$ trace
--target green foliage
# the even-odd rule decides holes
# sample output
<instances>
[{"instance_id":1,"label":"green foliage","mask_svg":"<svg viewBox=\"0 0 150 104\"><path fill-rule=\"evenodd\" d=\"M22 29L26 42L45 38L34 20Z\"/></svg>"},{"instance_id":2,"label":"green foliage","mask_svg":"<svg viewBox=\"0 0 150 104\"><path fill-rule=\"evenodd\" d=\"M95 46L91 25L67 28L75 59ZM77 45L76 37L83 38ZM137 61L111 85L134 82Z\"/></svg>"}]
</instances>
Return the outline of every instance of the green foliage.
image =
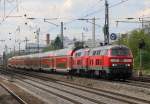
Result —
<instances>
[{"instance_id":1,"label":"green foliage","mask_svg":"<svg viewBox=\"0 0 150 104\"><path fill-rule=\"evenodd\" d=\"M52 50L61 49L62 45L61 40L59 36L57 36L54 41L55 42L53 42L47 47L43 49L44 52Z\"/></svg>"},{"instance_id":2,"label":"green foliage","mask_svg":"<svg viewBox=\"0 0 150 104\"><path fill-rule=\"evenodd\" d=\"M54 44L53 44L55 49L61 49L62 48L62 44L61 40L59 36L57 36L54 42Z\"/></svg>"},{"instance_id":3,"label":"green foliage","mask_svg":"<svg viewBox=\"0 0 150 104\"><path fill-rule=\"evenodd\" d=\"M135 30L133 31L129 34L127 35L129 36L123 37L120 39L119 39L117 43L123 44L129 47L131 50L133 54L134 60L135 68L139 69L140 65L139 67L140 63L140 59L139 48L139 43L141 39L143 39L145 43L145 47L142 51L142 55L143 67L145 69L149 69L150 71L150 64L149 66L150 60L150 52L149 54L150 48L150 35L145 33L143 33L145 32L141 30L139 31Z\"/></svg>"},{"instance_id":4,"label":"green foliage","mask_svg":"<svg viewBox=\"0 0 150 104\"><path fill-rule=\"evenodd\" d=\"M42 50L45 52L52 50L56 50L55 49L53 45L53 43Z\"/></svg>"},{"instance_id":5,"label":"green foliage","mask_svg":"<svg viewBox=\"0 0 150 104\"><path fill-rule=\"evenodd\" d=\"M84 44L84 42L83 42L78 41L74 43L74 46L77 48L83 48Z\"/></svg>"},{"instance_id":6,"label":"green foliage","mask_svg":"<svg viewBox=\"0 0 150 104\"><path fill-rule=\"evenodd\" d=\"M147 51L143 50L142 53L142 64L145 70L146 68L148 70L149 69L150 71L150 63L149 65L150 61L150 53ZM141 67L139 66L140 64L140 53L138 51L138 55L134 58L135 63L135 67L137 68Z\"/></svg>"}]
</instances>

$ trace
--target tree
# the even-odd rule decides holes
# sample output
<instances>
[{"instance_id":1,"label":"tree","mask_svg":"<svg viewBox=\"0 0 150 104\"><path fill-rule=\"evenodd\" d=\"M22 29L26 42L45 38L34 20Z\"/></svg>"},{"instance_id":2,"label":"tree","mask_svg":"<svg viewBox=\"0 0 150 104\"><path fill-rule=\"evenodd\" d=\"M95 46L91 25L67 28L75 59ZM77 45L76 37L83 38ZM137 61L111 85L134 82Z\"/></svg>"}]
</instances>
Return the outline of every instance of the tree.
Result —
<instances>
[{"instance_id":1,"label":"tree","mask_svg":"<svg viewBox=\"0 0 150 104\"><path fill-rule=\"evenodd\" d=\"M74 44L75 48L83 48L84 47L84 43L79 41L76 41Z\"/></svg>"},{"instance_id":2,"label":"tree","mask_svg":"<svg viewBox=\"0 0 150 104\"><path fill-rule=\"evenodd\" d=\"M117 43L123 44L127 46L131 49L134 59L134 63L136 68L139 68L140 62L139 64L140 60L139 45L141 41L141 38L143 42L144 40L145 45L146 46L142 47L143 53L142 51L142 55L143 59L142 57L143 65L144 69L149 69L150 67L149 62L150 64L150 52L149 54L150 48L150 35L145 33L143 32L145 31L139 30L141 31L135 30L134 30L129 34L128 35L130 36L124 37L123 37L120 39L119 40Z\"/></svg>"},{"instance_id":3,"label":"tree","mask_svg":"<svg viewBox=\"0 0 150 104\"><path fill-rule=\"evenodd\" d=\"M61 40L59 36L58 35L55 39L54 44L54 48L57 49L61 49L62 48L62 44Z\"/></svg>"},{"instance_id":4,"label":"tree","mask_svg":"<svg viewBox=\"0 0 150 104\"><path fill-rule=\"evenodd\" d=\"M61 49L62 45L61 40L59 36L57 36L53 42L48 46L46 48L45 47L43 51L45 52L48 51L52 50Z\"/></svg>"}]
</instances>

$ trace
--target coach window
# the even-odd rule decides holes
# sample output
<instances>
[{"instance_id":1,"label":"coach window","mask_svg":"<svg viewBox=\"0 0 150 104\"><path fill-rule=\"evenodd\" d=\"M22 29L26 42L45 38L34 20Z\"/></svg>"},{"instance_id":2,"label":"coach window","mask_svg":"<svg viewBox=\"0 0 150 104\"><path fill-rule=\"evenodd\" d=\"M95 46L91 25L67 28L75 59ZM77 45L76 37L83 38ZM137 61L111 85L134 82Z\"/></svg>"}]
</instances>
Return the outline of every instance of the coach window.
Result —
<instances>
[{"instance_id":1,"label":"coach window","mask_svg":"<svg viewBox=\"0 0 150 104\"><path fill-rule=\"evenodd\" d=\"M90 65L92 65L92 60L90 60Z\"/></svg>"},{"instance_id":2,"label":"coach window","mask_svg":"<svg viewBox=\"0 0 150 104\"><path fill-rule=\"evenodd\" d=\"M108 49L104 50L104 55L107 55L108 54L108 50L106 50Z\"/></svg>"},{"instance_id":3,"label":"coach window","mask_svg":"<svg viewBox=\"0 0 150 104\"><path fill-rule=\"evenodd\" d=\"M100 55L100 49L98 52L98 55Z\"/></svg>"},{"instance_id":4,"label":"coach window","mask_svg":"<svg viewBox=\"0 0 150 104\"><path fill-rule=\"evenodd\" d=\"M80 53L79 51L78 56L81 56L81 52Z\"/></svg>"},{"instance_id":5,"label":"coach window","mask_svg":"<svg viewBox=\"0 0 150 104\"><path fill-rule=\"evenodd\" d=\"M100 54L99 53L99 51L96 51L96 55Z\"/></svg>"},{"instance_id":6,"label":"coach window","mask_svg":"<svg viewBox=\"0 0 150 104\"><path fill-rule=\"evenodd\" d=\"M105 50L101 50L101 55L105 55Z\"/></svg>"},{"instance_id":7,"label":"coach window","mask_svg":"<svg viewBox=\"0 0 150 104\"><path fill-rule=\"evenodd\" d=\"M85 53L86 57L89 53L87 50Z\"/></svg>"},{"instance_id":8,"label":"coach window","mask_svg":"<svg viewBox=\"0 0 150 104\"><path fill-rule=\"evenodd\" d=\"M101 54L101 50L100 49L97 53L97 55L100 55Z\"/></svg>"},{"instance_id":9,"label":"coach window","mask_svg":"<svg viewBox=\"0 0 150 104\"><path fill-rule=\"evenodd\" d=\"M96 65L100 65L100 60L98 58L96 61Z\"/></svg>"},{"instance_id":10,"label":"coach window","mask_svg":"<svg viewBox=\"0 0 150 104\"><path fill-rule=\"evenodd\" d=\"M93 51L93 55L96 55L96 51Z\"/></svg>"}]
</instances>

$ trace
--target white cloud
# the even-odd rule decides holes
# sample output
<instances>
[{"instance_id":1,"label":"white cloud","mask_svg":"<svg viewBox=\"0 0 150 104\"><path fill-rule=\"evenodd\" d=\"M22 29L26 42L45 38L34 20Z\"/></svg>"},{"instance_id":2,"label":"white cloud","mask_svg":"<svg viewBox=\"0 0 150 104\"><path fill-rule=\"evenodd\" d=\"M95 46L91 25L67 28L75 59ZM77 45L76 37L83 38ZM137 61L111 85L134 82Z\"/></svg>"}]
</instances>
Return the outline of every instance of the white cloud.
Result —
<instances>
[{"instance_id":1,"label":"white cloud","mask_svg":"<svg viewBox=\"0 0 150 104\"><path fill-rule=\"evenodd\" d=\"M146 8L146 9L139 11L137 14L138 17L146 16L150 16L150 8Z\"/></svg>"}]
</instances>

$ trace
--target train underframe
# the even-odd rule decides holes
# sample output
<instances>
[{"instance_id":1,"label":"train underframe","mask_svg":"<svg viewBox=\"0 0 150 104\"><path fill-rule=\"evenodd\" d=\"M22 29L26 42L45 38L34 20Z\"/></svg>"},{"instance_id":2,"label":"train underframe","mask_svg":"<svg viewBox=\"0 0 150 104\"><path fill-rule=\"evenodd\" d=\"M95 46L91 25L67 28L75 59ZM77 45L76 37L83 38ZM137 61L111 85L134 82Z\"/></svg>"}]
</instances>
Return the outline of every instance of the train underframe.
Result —
<instances>
[{"instance_id":1,"label":"train underframe","mask_svg":"<svg viewBox=\"0 0 150 104\"><path fill-rule=\"evenodd\" d=\"M104 68L100 70L95 69L83 68L79 68L67 70L68 74L72 76L73 75L77 75L85 77L89 77L91 78L95 77L107 79L129 79L132 75L132 69L131 69L128 67L107 67L109 68ZM57 72L57 69L52 69L52 68L50 69L44 70L42 71ZM42 70L42 68L38 69L41 70ZM14 68L16 68L15 66Z\"/></svg>"},{"instance_id":2,"label":"train underframe","mask_svg":"<svg viewBox=\"0 0 150 104\"><path fill-rule=\"evenodd\" d=\"M131 78L132 76L132 69L126 67L122 68L117 67L113 68L115 67L111 67L106 69L100 70L86 69L73 69L68 72L72 75L76 75L90 77L96 77L108 79L121 79L125 80Z\"/></svg>"}]
</instances>

